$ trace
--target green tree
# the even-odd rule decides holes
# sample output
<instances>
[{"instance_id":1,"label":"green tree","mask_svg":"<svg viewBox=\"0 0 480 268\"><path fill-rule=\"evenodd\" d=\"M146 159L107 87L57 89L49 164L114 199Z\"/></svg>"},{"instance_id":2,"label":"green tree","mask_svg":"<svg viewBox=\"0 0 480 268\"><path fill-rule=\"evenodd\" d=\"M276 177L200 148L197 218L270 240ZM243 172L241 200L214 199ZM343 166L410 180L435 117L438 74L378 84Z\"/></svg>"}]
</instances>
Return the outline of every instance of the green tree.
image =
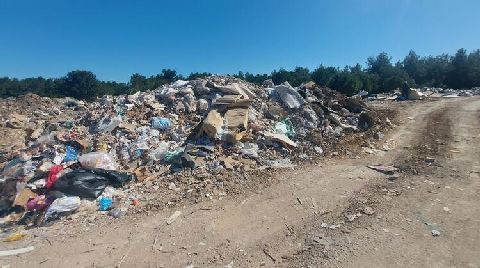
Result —
<instances>
[{"instance_id":1,"label":"green tree","mask_svg":"<svg viewBox=\"0 0 480 268\"><path fill-rule=\"evenodd\" d=\"M100 95L98 88L98 81L96 77L92 72L88 71L77 70L68 73L66 77L63 79L63 83L61 83L63 95L73 97L79 99L92 100L96 97Z\"/></svg>"},{"instance_id":2,"label":"green tree","mask_svg":"<svg viewBox=\"0 0 480 268\"><path fill-rule=\"evenodd\" d=\"M423 59L412 50L411 50L408 55L404 58L403 63L403 67L405 71L413 80L416 84L420 85L425 83L426 81L426 71L425 60Z\"/></svg>"},{"instance_id":3,"label":"green tree","mask_svg":"<svg viewBox=\"0 0 480 268\"><path fill-rule=\"evenodd\" d=\"M320 66L313 71L312 70L311 76L312 80L318 85L323 86L327 86L332 78L335 77L335 76L338 72L337 68L331 67L326 67L322 65L320 65Z\"/></svg>"},{"instance_id":4,"label":"green tree","mask_svg":"<svg viewBox=\"0 0 480 268\"><path fill-rule=\"evenodd\" d=\"M449 87L460 89L461 88L469 88L472 84L468 75L469 71L470 73L468 62L468 58L467 51L463 48L458 50L453 58L452 58L450 71L447 73L446 82Z\"/></svg>"},{"instance_id":5,"label":"green tree","mask_svg":"<svg viewBox=\"0 0 480 268\"><path fill-rule=\"evenodd\" d=\"M469 69L467 74L469 82L472 84L469 86L474 87L480 87L480 49L477 49L469 54L468 59L468 63Z\"/></svg>"},{"instance_id":6,"label":"green tree","mask_svg":"<svg viewBox=\"0 0 480 268\"><path fill-rule=\"evenodd\" d=\"M144 76L137 73L134 73L130 78L128 85L130 86L132 94L133 93L140 91L144 91L148 89L147 86L147 78Z\"/></svg>"},{"instance_id":7,"label":"green tree","mask_svg":"<svg viewBox=\"0 0 480 268\"><path fill-rule=\"evenodd\" d=\"M163 69L162 72L162 77L167 83L171 83L177 80L178 79L177 72L175 70L169 69Z\"/></svg>"}]
</instances>

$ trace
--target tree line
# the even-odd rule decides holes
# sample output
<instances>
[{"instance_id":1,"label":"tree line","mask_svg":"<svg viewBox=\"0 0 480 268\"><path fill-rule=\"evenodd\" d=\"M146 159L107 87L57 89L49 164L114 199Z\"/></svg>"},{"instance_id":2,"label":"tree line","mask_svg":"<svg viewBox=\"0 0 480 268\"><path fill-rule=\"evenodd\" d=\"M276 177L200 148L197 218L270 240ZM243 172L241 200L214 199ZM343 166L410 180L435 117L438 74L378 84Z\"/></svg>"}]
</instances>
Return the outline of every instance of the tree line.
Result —
<instances>
[{"instance_id":1,"label":"tree line","mask_svg":"<svg viewBox=\"0 0 480 268\"><path fill-rule=\"evenodd\" d=\"M234 76L256 84L261 84L268 79L272 79L276 85L287 81L294 86L298 86L305 82L312 81L321 86L326 86L348 95L353 95L363 90L373 94L377 93L388 92L400 87L406 80L412 87L445 87L457 89L480 87L480 50L475 50L469 53L464 49L459 49L453 57L447 54L436 56L419 56L412 50L403 60L394 63L388 53L381 53L375 57L368 58L366 68L358 64L342 68L330 67L322 65L311 71L307 68L299 67L289 71L284 69L275 70L269 74L257 74L238 72ZM0 94L2 98L21 95L31 92L42 96L55 97L73 97L79 99L92 100L99 96L106 95L132 94L139 91L152 90L164 84L170 83L179 79L194 79L213 75L209 73L191 73L187 78L171 69L163 69L159 74L148 77L137 73L131 75L129 82L125 83L98 80L93 72L78 70L70 72L64 77L54 79L41 77L20 79L5 77L0 77Z\"/></svg>"}]
</instances>

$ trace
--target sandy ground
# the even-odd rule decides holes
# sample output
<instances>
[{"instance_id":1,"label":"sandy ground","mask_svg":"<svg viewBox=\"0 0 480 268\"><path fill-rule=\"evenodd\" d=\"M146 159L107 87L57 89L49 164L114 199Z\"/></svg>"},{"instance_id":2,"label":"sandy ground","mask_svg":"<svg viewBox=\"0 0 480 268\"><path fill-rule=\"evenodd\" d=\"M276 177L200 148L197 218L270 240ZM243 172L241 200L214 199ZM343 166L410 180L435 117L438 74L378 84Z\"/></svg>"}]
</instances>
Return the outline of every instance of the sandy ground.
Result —
<instances>
[{"instance_id":1,"label":"sandy ground","mask_svg":"<svg viewBox=\"0 0 480 268\"><path fill-rule=\"evenodd\" d=\"M480 196L480 98L442 99L438 101L396 104L402 111L400 117L401 123L382 140L394 149L374 155L361 154L359 158L329 160L281 173L277 183L245 194L162 211L156 214L120 219L109 225L92 226L76 231L74 225L45 227L34 239L9 243L0 243L0 250L31 245L35 246L35 250L23 255L0 258L0 265L14 267L278 267L480 267ZM401 167L401 176L394 179L366 167L373 164L395 164ZM165 220L178 209L182 214L169 226ZM432 236L432 230L440 231L440 236Z\"/></svg>"}]
</instances>

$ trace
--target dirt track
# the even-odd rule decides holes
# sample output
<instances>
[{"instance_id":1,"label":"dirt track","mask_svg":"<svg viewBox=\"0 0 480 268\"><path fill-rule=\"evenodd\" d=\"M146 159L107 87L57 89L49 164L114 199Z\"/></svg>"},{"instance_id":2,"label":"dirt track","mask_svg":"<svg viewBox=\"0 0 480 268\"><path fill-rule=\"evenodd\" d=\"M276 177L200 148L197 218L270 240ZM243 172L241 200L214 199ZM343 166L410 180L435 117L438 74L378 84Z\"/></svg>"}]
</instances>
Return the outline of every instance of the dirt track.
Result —
<instances>
[{"instance_id":1,"label":"dirt track","mask_svg":"<svg viewBox=\"0 0 480 268\"><path fill-rule=\"evenodd\" d=\"M183 213L171 226L164 222L175 210L139 217L130 221L121 220L109 226L94 226L80 232L56 225L35 239L35 251L18 257L0 258L0 265L9 264L13 267L181 267L259 267L318 267L480 267L480 230L478 226L480 221L480 98L460 98L400 105L402 124L384 138L384 142L393 139L395 146L393 150L375 155L362 155L357 159L326 160L319 165L310 166L282 173L280 182L256 192L222 200L215 200L177 209ZM367 164L401 164L402 176L391 181L384 174L368 169ZM370 216L363 214L350 222L352 216L363 210L367 205L376 212ZM8 245L9 248L25 246L25 240ZM440 236L434 238L431 234L432 229L440 231ZM429 157L434 159L433 164L425 161ZM7 248L3 242L0 248Z\"/></svg>"}]
</instances>

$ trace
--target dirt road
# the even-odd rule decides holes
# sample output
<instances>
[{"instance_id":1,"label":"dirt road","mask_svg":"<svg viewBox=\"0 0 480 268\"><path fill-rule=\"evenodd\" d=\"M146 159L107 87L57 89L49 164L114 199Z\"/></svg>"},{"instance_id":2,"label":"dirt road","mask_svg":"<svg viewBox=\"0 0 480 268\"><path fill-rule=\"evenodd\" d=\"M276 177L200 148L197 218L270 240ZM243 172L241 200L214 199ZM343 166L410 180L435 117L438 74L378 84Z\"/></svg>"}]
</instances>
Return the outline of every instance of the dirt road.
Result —
<instances>
[{"instance_id":1,"label":"dirt road","mask_svg":"<svg viewBox=\"0 0 480 268\"><path fill-rule=\"evenodd\" d=\"M33 243L36 248L33 252L16 257L0 258L0 264L15 267L257 267L422 267L480 267L480 172L480 98L458 98L412 104L402 103L401 124L383 139L393 150L379 152L375 155L362 155L354 159L325 160L319 164L282 172L278 183L244 195L206 202L161 212L155 215L123 218L111 225L86 227L81 230L72 230L73 226L55 226L39 231ZM388 179L386 175L367 168L371 164L400 164L402 176ZM183 212L172 224L166 225L166 219L176 210ZM8 248L26 246L25 241L19 241ZM439 231L439 236L432 236L432 231ZM1 248L8 247L3 242Z\"/></svg>"}]
</instances>

